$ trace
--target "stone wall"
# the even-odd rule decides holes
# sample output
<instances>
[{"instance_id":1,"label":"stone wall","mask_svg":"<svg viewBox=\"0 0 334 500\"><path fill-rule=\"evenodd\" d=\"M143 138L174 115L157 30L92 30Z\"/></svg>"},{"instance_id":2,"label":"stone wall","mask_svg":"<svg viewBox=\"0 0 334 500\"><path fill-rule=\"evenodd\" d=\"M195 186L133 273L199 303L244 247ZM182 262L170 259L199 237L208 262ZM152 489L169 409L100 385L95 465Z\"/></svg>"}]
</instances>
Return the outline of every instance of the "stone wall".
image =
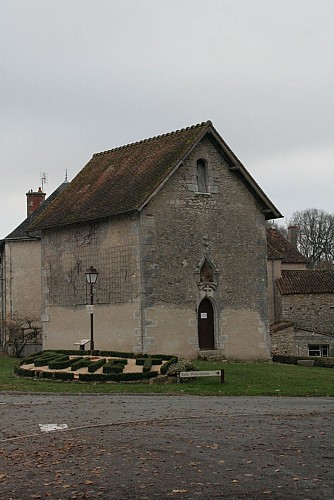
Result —
<instances>
[{"instance_id":1,"label":"stone wall","mask_svg":"<svg viewBox=\"0 0 334 500\"><path fill-rule=\"evenodd\" d=\"M208 295L213 304L215 316L215 347L229 359L267 359L269 352L266 258L266 238L264 217L255 199L235 172L230 170L223 157L209 139L205 139L191 154L187 160L174 174L159 193L147 205L141 215L141 242L143 265L144 304L145 317L143 326L146 349L164 352L177 345L183 345L181 356L192 357L198 352L197 311L201 299ZM216 267L216 283L206 291L198 284L198 266L207 255ZM197 192L196 173L196 160L204 157L208 166L208 193Z\"/></svg>"},{"instance_id":2,"label":"stone wall","mask_svg":"<svg viewBox=\"0 0 334 500\"><path fill-rule=\"evenodd\" d=\"M44 348L74 348L73 343L90 338L90 315L86 313L86 306L90 301L90 290L86 283L85 270L93 265L99 272L98 278L94 291L94 337L96 349L108 349L141 350L140 339L140 270L138 240L138 216L124 216L101 222L84 224L43 231L42 246L43 251L42 266L42 315Z\"/></svg>"},{"instance_id":3,"label":"stone wall","mask_svg":"<svg viewBox=\"0 0 334 500\"><path fill-rule=\"evenodd\" d=\"M281 308L281 317L282 321L289 321L294 322L296 327L320 333L334 334L334 294L287 294L280 296Z\"/></svg>"},{"instance_id":4,"label":"stone wall","mask_svg":"<svg viewBox=\"0 0 334 500\"><path fill-rule=\"evenodd\" d=\"M296 355L296 344L295 331L294 326L290 323L286 324L272 325L270 332L271 342L271 354L290 355Z\"/></svg>"}]
</instances>

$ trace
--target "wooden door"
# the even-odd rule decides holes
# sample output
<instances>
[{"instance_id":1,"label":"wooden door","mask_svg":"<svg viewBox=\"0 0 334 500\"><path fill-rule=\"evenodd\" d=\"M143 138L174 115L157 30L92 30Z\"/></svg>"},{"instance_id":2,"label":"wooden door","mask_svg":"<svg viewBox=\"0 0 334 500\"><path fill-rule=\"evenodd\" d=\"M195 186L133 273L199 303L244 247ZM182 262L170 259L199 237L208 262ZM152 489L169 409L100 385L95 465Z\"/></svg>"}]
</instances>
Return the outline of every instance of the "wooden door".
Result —
<instances>
[{"instance_id":1,"label":"wooden door","mask_svg":"<svg viewBox=\"0 0 334 500\"><path fill-rule=\"evenodd\" d=\"M214 314L212 305L209 299L206 298L202 300L199 306L198 313L198 326L199 348L205 350L214 349Z\"/></svg>"}]
</instances>

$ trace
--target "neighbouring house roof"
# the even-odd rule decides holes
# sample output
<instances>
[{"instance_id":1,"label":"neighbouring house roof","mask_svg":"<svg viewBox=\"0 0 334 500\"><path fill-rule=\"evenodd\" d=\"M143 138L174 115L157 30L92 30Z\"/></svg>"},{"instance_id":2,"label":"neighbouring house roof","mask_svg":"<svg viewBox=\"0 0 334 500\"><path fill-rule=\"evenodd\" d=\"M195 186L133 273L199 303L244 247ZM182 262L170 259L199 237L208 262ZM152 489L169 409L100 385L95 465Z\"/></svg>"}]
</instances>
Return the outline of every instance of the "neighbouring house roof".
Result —
<instances>
[{"instance_id":1,"label":"neighbouring house roof","mask_svg":"<svg viewBox=\"0 0 334 500\"><path fill-rule=\"evenodd\" d=\"M294 326L294 323L289 321L280 321L282 322L277 322L270 325L270 332L272 333L290 328Z\"/></svg>"},{"instance_id":2,"label":"neighbouring house roof","mask_svg":"<svg viewBox=\"0 0 334 500\"><path fill-rule=\"evenodd\" d=\"M29 229L32 224L49 206L64 189L69 185L69 181L65 181L43 202L37 210L36 210L29 216L7 236L1 241L18 240L36 238L40 238L41 234L39 230L31 231Z\"/></svg>"},{"instance_id":3,"label":"neighbouring house roof","mask_svg":"<svg viewBox=\"0 0 334 500\"><path fill-rule=\"evenodd\" d=\"M277 279L276 281L279 291L282 295L289 294L321 294L334 293L334 270L282 270L282 277Z\"/></svg>"},{"instance_id":4,"label":"neighbouring house roof","mask_svg":"<svg viewBox=\"0 0 334 500\"><path fill-rule=\"evenodd\" d=\"M307 259L277 230L274 228L267 228L267 259L281 259L285 263L307 263Z\"/></svg>"},{"instance_id":5,"label":"neighbouring house roof","mask_svg":"<svg viewBox=\"0 0 334 500\"><path fill-rule=\"evenodd\" d=\"M87 164L72 181L66 192L62 193L32 224L31 229L42 229L98 219L140 210L163 185L204 136L209 137L221 151L230 168L246 185L260 202L266 219L278 218L282 216L217 132L210 121L203 123L103 152L95 154Z\"/></svg>"}]
</instances>

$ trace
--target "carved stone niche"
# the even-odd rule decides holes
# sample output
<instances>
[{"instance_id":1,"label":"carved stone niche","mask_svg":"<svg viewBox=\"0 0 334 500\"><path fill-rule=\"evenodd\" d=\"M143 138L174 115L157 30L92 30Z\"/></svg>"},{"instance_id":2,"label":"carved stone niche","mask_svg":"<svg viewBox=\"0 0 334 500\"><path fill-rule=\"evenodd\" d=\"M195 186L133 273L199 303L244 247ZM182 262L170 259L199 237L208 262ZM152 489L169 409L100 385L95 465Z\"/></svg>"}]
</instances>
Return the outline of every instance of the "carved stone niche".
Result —
<instances>
[{"instance_id":1,"label":"carved stone niche","mask_svg":"<svg viewBox=\"0 0 334 500\"><path fill-rule=\"evenodd\" d=\"M195 272L196 280L199 290L207 295L211 295L216 290L218 283L219 270L212 260L208 255L204 255L201 260L196 267Z\"/></svg>"}]
</instances>

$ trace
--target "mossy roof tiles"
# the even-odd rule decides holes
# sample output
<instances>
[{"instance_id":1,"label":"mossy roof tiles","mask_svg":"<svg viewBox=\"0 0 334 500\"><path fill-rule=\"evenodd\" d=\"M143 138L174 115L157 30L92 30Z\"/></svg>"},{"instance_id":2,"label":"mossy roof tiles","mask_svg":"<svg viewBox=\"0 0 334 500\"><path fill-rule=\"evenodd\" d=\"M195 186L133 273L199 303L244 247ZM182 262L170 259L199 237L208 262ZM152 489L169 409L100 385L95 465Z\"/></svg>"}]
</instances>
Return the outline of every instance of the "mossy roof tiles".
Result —
<instances>
[{"instance_id":1,"label":"mossy roof tiles","mask_svg":"<svg viewBox=\"0 0 334 500\"><path fill-rule=\"evenodd\" d=\"M247 185L260 200L268 218L280 217L280 214L225 143L214 128L211 122L207 121L203 123L100 153L94 154L92 158L72 181L66 191L34 221L31 229L42 229L99 219L139 210L163 184L182 161L205 135L209 134L212 140L216 142L228 157L231 165L238 164L238 173Z\"/></svg>"},{"instance_id":2,"label":"mossy roof tiles","mask_svg":"<svg viewBox=\"0 0 334 500\"><path fill-rule=\"evenodd\" d=\"M334 294L334 270L282 270L282 277L276 280L279 290L282 295L289 294Z\"/></svg>"},{"instance_id":3,"label":"mossy roof tiles","mask_svg":"<svg viewBox=\"0 0 334 500\"><path fill-rule=\"evenodd\" d=\"M306 263L307 259L284 237L281 233L274 228L267 228L267 259L281 259L285 263Z\"/></svg>"}]
</instances>

